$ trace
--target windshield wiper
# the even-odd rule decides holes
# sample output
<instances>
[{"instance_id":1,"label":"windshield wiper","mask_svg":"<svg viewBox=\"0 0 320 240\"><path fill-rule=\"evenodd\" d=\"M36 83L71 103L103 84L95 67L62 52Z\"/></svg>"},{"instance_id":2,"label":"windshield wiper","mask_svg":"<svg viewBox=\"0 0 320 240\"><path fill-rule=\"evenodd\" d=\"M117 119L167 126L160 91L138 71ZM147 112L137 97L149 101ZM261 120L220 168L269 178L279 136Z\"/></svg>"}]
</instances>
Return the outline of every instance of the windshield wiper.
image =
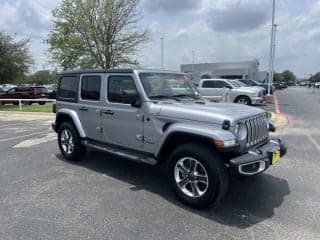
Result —
<instances>
[{"instance_id":1,"label":"windshield wiper","mask_svg":"<svg viewBox=\"0 0 320 240\"><path fill-rule=\"evenodd\" d=\"M179 94L171 96L174 97L178 97L176 98L182 97L180 98L189 97L195 99L200 99L200 97L192 94Z\"/></svg>"},{"instance_id":2,"label":"windshield wiper","mask_svg":"<svg viewBox=\"0 0 320 240\"><path fill-rule=\"evenodd\" d=\"M175 100L179 102L181 101L180 99L174 96L164 95L152 95L154 96L149 96L150 99L171 99Z\"/></svg>"}]
</instances>

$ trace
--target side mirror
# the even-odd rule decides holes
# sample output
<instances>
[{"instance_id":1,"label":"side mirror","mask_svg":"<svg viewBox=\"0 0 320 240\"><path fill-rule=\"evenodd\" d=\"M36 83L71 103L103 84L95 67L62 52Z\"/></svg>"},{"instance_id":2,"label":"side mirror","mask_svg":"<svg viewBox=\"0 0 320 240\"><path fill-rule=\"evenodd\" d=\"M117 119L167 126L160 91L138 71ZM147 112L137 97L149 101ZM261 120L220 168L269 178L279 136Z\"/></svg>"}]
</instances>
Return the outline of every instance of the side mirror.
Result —
<instances>
[{"instance_id":1,"label":"side mirror","mask_svg":"<svg viewBox=\"0 0 320 240\"><path fill-rule=\"evenodd\" d=\"M125 90L124 92L123 90L122 98L123 100L121 101L125 104L130 104L134 107L140 107L141 105L141 100L137 92L138 91L132 90Z\"/></svg>"}]
</instances>

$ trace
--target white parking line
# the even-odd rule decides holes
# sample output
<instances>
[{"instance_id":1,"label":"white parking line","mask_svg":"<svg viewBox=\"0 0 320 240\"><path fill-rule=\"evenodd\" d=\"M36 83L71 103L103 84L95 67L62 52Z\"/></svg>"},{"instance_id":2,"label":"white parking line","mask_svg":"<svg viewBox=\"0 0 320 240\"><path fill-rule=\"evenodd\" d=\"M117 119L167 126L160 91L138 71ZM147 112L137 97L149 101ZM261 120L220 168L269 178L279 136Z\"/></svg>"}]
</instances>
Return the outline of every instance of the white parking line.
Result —
<instances>
[{"instance_id":1,"label":"white parking line","mask_svg":"<svg viewBox=\"0 0 320 240\"><path fill-rule=\"evenodd\" d=\"M4 125L0 125L0 128L7 127L9 127L23 124L28 123L26 122L18 122L20 123L10 124Z\"/></svg>"},{"instance_id":2,"label":"white parking line","mask_svg":"<svg viewBox=\"0 0 320 240\"><path fill-rule=\"evenodd\" d=\"M21 142L13 147L14 148L26 148L30 147L44 143L51 141L56 140L57 136L57 134L53 132L51 132L44 136L39 138L39 137L26 140Z\"/></svg>"},{"instance_id":3,"label":"white parking line","mask_svg":"<svg viewBox=\"0 0 320 240\"><path fill-rule=\"evenodd\" d=\"M305 135L306 135L308 139L315 147L319 152L320 154L320 146L316 140L310 133L306 133Z\"/></svg>"},{"instance_id":4,"label":"white parking line","mask_svg":"<svg viewBox=\"0 0 320 240\"><path fill-rule=\"evenodd\" d=\"M26 137L40 135L40 134L49 133L50 131L51 130L47 130L45 131L39 132L25 135L13 137L4 139L0 139L0 143L1 142L7 141L14 140Z\"/></svg>"}]
</instances>

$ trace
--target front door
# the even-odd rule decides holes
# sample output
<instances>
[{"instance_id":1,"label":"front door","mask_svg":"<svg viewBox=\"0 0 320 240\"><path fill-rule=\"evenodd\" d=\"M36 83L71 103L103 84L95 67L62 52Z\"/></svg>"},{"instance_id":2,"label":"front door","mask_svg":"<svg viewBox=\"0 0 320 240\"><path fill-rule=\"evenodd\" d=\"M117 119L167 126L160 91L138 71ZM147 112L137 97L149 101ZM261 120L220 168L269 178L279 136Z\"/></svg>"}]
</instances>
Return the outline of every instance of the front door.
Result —
<instances>
[{"instance_id":1,"label":"front door","mask_svg":"<svg viewBox=\"0 0 320 240\"><path fill-rule=\"evenodd\" d=\"M103 133L104 141L115 144L135 149L139 149L143 147L143 113L141 108L134 107L130 104L124 103L123 95L125 91L131 92L137 90L134 79L132 75L109 75L107 83L107 96L106 105L102 109L102 115Z\"/></svg>"}]
</instances>

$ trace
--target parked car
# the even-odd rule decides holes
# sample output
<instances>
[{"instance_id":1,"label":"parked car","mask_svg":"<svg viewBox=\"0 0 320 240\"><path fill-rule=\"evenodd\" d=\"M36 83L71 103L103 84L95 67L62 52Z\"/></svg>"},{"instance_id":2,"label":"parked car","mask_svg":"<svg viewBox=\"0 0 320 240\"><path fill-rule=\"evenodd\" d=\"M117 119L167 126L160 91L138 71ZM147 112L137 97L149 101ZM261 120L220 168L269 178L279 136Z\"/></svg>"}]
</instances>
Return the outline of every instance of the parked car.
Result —
<instances>
[{"instance_id":1,"label":"parked car","mask_svg":"<svg viewBox=\"0 0 320 240\"><path fill-rule=\"evenodd\" d=\"M276 91L277 90L282 90L286 88L283 84L279 83L274 83L273 85Z\"/></svg>"},{"instance_id":2,"label":"parked car","mask_svg":"<svg viewBox=\"0 0 320 240\"><path fill-rule=\"evenodd\" d=\"M246 87L240 86L231 81L234 80L222 79L203 79L200 80L198 89L202 97L209 100L214 101L224 101L244 104L247 105L253 105L261 103L264 101L263 92L264 90L253 87Z\"/></svg>"},{"instance_id":3,"label":"parked car","mask_svg":"<svg viewBox=\"0 0 320 240\"><path fill-rule=\"evenodd\" d=\"M256 81L249 79L240 79L238 80L249 86L256 86L261 87L265 89L265 92L267 95L268 91L268 84L260 83ZM270 94L273 94L274 90L274 88L272 85L270 89Z\"/></svg>"},{"instance_id":4,"label":"parked car","mask_svg":"<svg viewBox=\"0 0 320 240\"><path fill-rule=\"evenodd\" d=\"M3 88L1 86L0 88L0 93L1 93L5 92Z\"/></svg>"},{"instance_id":5,"label":"parked car","mask_svg":"<svg viewBox=\"0 0 320 240\"><path fill-rule=\"evenodd\" d=\"M315 84L315 88L320 88L320 82L316 82Z\"/></svg>"},{"instance_id":6,"label":"parked car","mask_svg":"<svg viewBox=\"0 0 320 240\"><path fill-rule=\"evenodd\" d=\"M271 138L268 131L273 128L264 110L237 104L223 103L214 103L201 99L197 91L190 81L184 77L183 73L145 70L118 69L114 70L100 70L64 72L60 74L55 108L56 118L52 128L57 132L60 151L65 158L72 161L78 161L85 153L86 148L92 148L140 163L152 165L167 164L168 168L167 177L178 197L184 202L196 208L202 208L219 202L227 191L231 176L250 176L262 173L270 166L276 164L286 152L286 146L283 140L279 138Z\"/></svg>"},{"instance_id":7,"label":"parked car","mask_svg":"<svg viewBox=\"0 0 320 240\"><path fill-rule=\"evenodd\" d=\"M0 94L0 105L11 103L18 105L18 101L11 101L13 102L5 101L1 101L1 99L33 99L48 98L48 94L46 89L43 87L14 87L5 92L1 93ZM30 105L33 103L38 102L39 105L43 105L47 102L43 101L25 101L22 103Z\"/></svg>"},{"instance_id":8,"label":"parked car","mask_svg":"<svg viewBox=\"0 0 320 240\"><path fill-rule=\"evenodd\" d=\"M265 96L267 92L266 91L263 87L257 86L249 86L246 84L238 80L234 79L235 80L231 80L231 81L234 85L238 87L242 87L253 88L258 89L262 91L263 91L263 96Z\"/></svg>"}]
</instances>

